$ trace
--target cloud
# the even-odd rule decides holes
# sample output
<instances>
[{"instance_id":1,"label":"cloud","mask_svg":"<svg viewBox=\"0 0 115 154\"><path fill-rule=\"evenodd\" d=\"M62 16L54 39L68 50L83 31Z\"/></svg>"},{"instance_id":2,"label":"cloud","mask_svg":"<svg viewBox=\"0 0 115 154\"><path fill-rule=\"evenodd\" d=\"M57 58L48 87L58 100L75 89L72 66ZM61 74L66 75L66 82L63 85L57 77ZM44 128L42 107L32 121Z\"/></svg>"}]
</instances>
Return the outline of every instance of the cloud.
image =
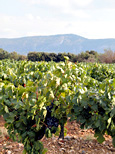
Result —
<instances>
[{"instance_id":1,"label":"cloud","mask_svg":"<svg viewBox=\"0 0 115 154\"><path fill-rule=\"evenodd\" d=\"M54 18L46 19L48 18L41 18L38 16L37 15L35 16L30 13L23 16L12 16L0 15L0 22L1 20L0 29L0 37L5 37L9 38L26 36L45 35L61 34L72 33L83 36L89 38L102 38L102 36L106 38L109 37L113 37L114 39L115 33L113 30L115 26L115 21L111 21L107 23L107 22L103 20L103 21L98 20L96 21L87 21L83 20L75 21L62 20Z\"/></svg>"},{"instance_id":2,"label":"cloud","mask_svg":"<svg viewBox=\"0 0 115 154\"><path fill-rule=\"evenodd\" d=\"M89 18L90 15L85 11L87 10L83 8L86 7L90 5L93 1L94 0L20 0L26 4L28 4L29 3L32 9L32 7L37 7L39 11L40 10L42 9L42 17L43 15L43 14L48 17L48 15L53 17L54 16L56 15L56 17L61 19L63 15L63 18L69 17L74 18L78 17L79 19L82 18ZM44 9L44 13L43 11Z\"/></svg>"},{"instance_id":3,"label":"cloud","mask_svg":"<svg viewBox=\"0 0 115 154\"><path fill-rule=\"evenodd\" d=\"M58 21L58 20L54 18L50 19L44 18L41 19L38 15L34 16L30 13L23 16L24 17L20 16L16 16L0 15L0 22L1 20L0 29L0 37L19 37L31 35L46 35L55 34L57 29L57 33L59 32L61 33L64 28L64 27L66 24L66 22L62 21ZM60 30L61 28L61 32Z\"/></svg>"},{"instance_id":4,"label":"cloud","mask_svg":"<svg viewBox=\"0 0 115 154\"><path fill-rule=\"evenodd\" d=\"M29 3L31 5L42 5L52 7L64 9L69 9L73 7L74 9L75 6L79 8L85 7L89 5L94 1L92 0L21 0L22 2Z\"/></svg>"},{"instance_id":5,"label":"cloud","mask_svg":"<svg viewBox=\"0 0 115 154\"><path fill-rule=\"evenodd\" d=\"M34 16L30 13L29 13L25 15L27 18L27 19L32 20L34 19Z\"/></svg>"},{"instance_id":6,"label":"cloud","mask_svg":"<svg viewBox=\"0 0 115 154\"><path fill-rule=\"evenodd\" d=\"M77 6L81 7L85 7L89 5L94 1L92 0L71 0L71 4L72 3Z\"/></svg>"},{"instance_id":7,"label":"cloud","mask_svg":"<svg viewBox=\"0 0 115 154\"><path fill-rule=\"evenodd\" d=\"M114 18L115 10L113 7L112 9L112 4L113 0L110 0L109 4L109 0L105 0L105 4L103 0L102 1L96 0L98 1L90 0L37 0L19 0L23 6L24 10L22 9L23 12L19 13L18 15L14 14L13 16L5 14L0 14L0 37L21 37L23 36L42 35L63 34L68 33L72 33L83 36L89 38L101 38L102 36L107 37L113 37L115 36L114 29L115 25ZM106 8L108 3L110 7Z\"/></svg>"},{"instance_id":8,"label":"cloud","mask_svg":"<svg viewBox=\"0 0 115 154\"><path fill-rule=\"evenodd\" d=\"M38 0L28 0L29 4L30 3L33 4L45 4L53 6L69 6L67 5L73 3L79 6L86 6L90 4L93 0L57 0L59 1L55 0L42 0L44 1ZM21 0L25 2L27 1L27 0Z\"/></svg>"},{"instance_id":9,"label":"cloud","mask_svg":"<svg viewBox=\"0 0 115 154\"><path fill-rule=\"evenodd\" d=\"M75 19L76 17L78 21L78 18L80 21L83 17L83 19L87 19L90 18L90 14L89 14L84 10L80 9L76 10L70 9L68 10L64 10L63 13L65 13L65 14L70 16L74 18Z\"/></svg>"}]
</instances>

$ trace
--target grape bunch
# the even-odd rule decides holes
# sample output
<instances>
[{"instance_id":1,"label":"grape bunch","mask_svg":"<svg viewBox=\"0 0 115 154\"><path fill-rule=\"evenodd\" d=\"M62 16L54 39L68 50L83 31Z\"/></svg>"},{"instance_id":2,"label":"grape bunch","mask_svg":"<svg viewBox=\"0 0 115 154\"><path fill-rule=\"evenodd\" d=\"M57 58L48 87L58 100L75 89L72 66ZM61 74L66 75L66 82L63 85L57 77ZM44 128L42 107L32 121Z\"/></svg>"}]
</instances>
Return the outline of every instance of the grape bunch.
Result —
<instances>
[{"instance_id":1,"label":"grape bunch","mask_svg":"<svg viewBox=\"0 0 115 154\"><path fill-rule=\"evenodd\" d=\"M38 140L42 139L48 127L50 129L51 133L55 133L57 130L59 124L59 120L53 116L51 116L51 112L53 111L51 111L53 107L53 103L51 103L51 105L46 107L47 111L47 115L46 115L44 123L46 124L44 125L43 125L41 129L36 133L36 140Z\"/></svg>"},{"instance_id":2,"label":"grape bunch","mask_svg":"<svg viewBox=\"0 0 115 154\"><path fill-rule=\"evenodd\" d=\"M51 130L51 133L55 133L58 127L58 123L59 123L57 118L53 117L47 117L46 120L47 127Z\"/></svg>"},{"instance_id":3,"label":"grape bunch","mask_svg":"<svg viewBox=\"0 0 115 154\"><path fill-rule=\"evenodd\" d=\"M51 109L53 108L53 104L52 102L51 106L47 106L46 110L47 108L47 114L45 120L45 122L47 126L51 131L53 133L55 133L57 129L59 124L59 120L53 116L51 116Z\"/></svg>"}]
</instances>

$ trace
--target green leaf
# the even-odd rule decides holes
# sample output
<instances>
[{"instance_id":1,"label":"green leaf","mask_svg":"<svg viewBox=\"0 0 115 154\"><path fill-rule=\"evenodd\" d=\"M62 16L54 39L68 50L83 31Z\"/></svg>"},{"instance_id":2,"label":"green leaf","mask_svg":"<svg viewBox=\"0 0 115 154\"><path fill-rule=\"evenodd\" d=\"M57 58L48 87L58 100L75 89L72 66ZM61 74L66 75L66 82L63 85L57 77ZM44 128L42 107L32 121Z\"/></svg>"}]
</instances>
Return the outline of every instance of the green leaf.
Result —
<instances>
[{"instance_id":1,"label":"green leaf","mask_svg":"<svg viewBox=\"0 0 115 154\"><path fill-rule=\"evenodd\" d=\"M22 154L27 154L27 153L26 149L24 149Z\"/></svg>"},{"instance_id":2,"label":"green leaf","mask_svg":"<svg viewBox=\"0 0 115 154\"><path fill-rule=\"evenodd\" d=\"M115 135L112 140L113 145L115 148Z\"/></svg>"},{"instance_id":3,"label":"green leaf","mask_svg":"<svg viewBox=\"0 0 115 154\"><path fill-rule=\"evenodd\" d=\"M48 150L49 149L44 148L42 154L45 154Z\"/></svg>"},{"instance_id":4,"label":"green leaf","mask_svg":"<svg viewBox=\"0 0 115 154\"><path fill-rule=\"evenodd\" d=\"M100 120L97 120L95 124L96 127L99 127L100 125Z\"/></svg>"},{"instance_id":5,"label":"green leaf","mask_svg":"<svg viewBox=\"0 0 115 154\"><path fill-rule=\"evenodd\" d=\"M52 134L49 128L47 128L45 134L47 138L51 138L52 136Z\"/></svg>"},{"instance_id":6,"label":"green leaf","mask_svg":"<svg viewBox=\"0 0 115 154\"><path fill-rule=\"evenodd\" d=\"M97 141L100 143L104 142L105 140L105 139L101 133L95 133L94 137L97 137Z\"/></svg>"},{"instance_id":7,"label":"green leaf","mask_svg":"<svg viewBox=\"0 0 115 154\"><path fill-rule=\"evenodd\" d=\"M43 145L41 141L36 141L34 144L34 146L36 150L36 151L40 151L41 150L42 152L43 146Z\"/></svg>"}]
</instances>

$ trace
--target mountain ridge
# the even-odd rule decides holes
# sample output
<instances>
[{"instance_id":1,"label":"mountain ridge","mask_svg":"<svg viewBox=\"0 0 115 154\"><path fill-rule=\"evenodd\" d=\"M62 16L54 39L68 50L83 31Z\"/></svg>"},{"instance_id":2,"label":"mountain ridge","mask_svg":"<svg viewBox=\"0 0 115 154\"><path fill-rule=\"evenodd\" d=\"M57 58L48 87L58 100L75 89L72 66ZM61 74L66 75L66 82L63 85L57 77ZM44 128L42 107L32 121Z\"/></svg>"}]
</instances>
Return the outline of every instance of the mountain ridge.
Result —
<instances>
[{"instance_id":1,"label":"mountain ridge","mask_svg":"<svg viewBox=\"0 0 115 154\"><path fill-rule=\"evenodd\" d=\"M52 52L56 53L63 52L69 53L68 52L75 54L78 54L83 51L89 50L93 50L99 52L99 53L103 53L104 51L104 49L108 49L114 50L115 48L115 40L114 38L98 39L90 39L74 34L56 34L56 35L38 36L28 36L16 38L0 38L0 48L1 48L9 52L11 52L15 51L20 54L26 55L29 52L35 51L42 52Z\"/></svg>"}]
</instances>

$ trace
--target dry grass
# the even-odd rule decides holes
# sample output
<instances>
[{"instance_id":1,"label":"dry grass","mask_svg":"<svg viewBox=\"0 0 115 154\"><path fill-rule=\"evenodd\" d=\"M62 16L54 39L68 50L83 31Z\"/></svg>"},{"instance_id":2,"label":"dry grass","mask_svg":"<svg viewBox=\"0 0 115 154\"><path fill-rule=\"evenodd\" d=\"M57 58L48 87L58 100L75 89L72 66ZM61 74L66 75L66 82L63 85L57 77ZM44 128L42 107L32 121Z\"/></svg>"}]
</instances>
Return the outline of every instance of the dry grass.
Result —
<instances>
[{"instance_id":1,"label":"dry grass","mask_svg":"<svg viewBox=\"0 0 115 154\"><path fill-rule=\"evenodd\" d=\"M9 135L8 134L8 133L6 128L2 127L0 127L0 138L4 138Z\"/></svg>"},{"instance_id":2,"label":"dry grass","mask_svg":"<svg viewBox=\"0 0 115 154\"><path fill-rule=\"evenodd\" d=\"M84 136L83 139L88 141L92 141L92 140L96 139L93 134L88 134Z\"/></svg>"}]
</instances>

